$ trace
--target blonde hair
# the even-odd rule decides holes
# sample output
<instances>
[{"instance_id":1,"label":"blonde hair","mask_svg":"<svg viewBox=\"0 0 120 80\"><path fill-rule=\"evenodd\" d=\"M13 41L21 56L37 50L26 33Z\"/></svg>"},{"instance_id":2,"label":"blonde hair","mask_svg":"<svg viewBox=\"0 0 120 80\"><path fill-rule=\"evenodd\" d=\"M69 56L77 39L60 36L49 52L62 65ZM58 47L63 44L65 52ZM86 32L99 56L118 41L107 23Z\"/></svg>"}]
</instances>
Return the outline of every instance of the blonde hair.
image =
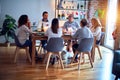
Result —
<instances>
[{"instance_id":1,"label":"blonde hair","mask_svg":"<svg viewBox=\"0 0 120 80\"><path fill-rule=\"evenodd\" d=\"M91 26L95 28L95 29L99 26L101 26L97 19L95 18L93 18L90 20L94 22L94 25Z\"/></svg>"}]
</instances>

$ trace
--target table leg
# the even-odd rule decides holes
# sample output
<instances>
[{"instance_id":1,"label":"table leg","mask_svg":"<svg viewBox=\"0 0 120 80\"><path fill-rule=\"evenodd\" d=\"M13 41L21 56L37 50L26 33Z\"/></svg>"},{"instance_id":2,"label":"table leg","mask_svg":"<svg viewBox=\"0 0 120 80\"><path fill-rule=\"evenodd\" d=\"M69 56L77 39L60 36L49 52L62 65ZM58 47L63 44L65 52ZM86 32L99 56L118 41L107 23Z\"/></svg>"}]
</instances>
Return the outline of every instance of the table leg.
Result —
<instances>
[{"instance_id":1,"label":"table leg","mask_svg":"<svg viewBox=\"0 0 120 80\"><path fill-rule=\"evenodd\" d=\"M32 64L34 67L35 63L35 40L32 40Z\"/></svg>"}]
</instances>

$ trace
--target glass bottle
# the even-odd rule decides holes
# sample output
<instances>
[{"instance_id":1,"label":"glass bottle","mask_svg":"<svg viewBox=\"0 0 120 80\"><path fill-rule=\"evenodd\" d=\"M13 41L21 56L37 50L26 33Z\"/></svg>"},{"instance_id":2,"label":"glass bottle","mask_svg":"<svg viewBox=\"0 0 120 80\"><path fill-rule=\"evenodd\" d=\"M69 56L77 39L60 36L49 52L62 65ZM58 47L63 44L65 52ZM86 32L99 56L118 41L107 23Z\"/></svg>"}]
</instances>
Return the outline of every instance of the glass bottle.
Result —
<instances>
[{"instance_id":1,"label":"glass bottle","mask_svg":"<svg viewBox=\"0 0 120 80\"><path fill-rule=\"evenodd\" d=\"M43 22L41 26L41 31L44 32L43 26Z\"/></svg>"}]
</instances>

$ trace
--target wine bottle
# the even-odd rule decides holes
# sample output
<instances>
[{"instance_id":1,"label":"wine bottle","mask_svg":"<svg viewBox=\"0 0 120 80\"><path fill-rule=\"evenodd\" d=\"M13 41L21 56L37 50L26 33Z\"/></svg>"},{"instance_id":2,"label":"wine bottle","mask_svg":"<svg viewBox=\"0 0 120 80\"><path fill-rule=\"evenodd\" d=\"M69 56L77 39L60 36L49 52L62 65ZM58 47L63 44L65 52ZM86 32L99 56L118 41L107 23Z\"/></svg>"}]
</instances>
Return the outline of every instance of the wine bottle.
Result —
<instances>
[{"instance_id":1,"label":"wine bottle","mask_svg":"<svg viewBox=\"0 0 120 80\"><path fill-rule=\"evenodd\" d=\"M41 31L44 32L43 26L43 22L41 26Z\"/></svg>"}]
</instances>

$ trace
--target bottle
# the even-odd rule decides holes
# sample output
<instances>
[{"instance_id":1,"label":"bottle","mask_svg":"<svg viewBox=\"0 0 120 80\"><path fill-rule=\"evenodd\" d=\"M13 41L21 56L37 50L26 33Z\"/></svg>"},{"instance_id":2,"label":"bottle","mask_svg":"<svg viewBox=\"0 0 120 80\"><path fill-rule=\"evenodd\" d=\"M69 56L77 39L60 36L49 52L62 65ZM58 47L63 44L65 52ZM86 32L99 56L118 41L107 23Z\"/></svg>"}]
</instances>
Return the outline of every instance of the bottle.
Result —
<instances>
[{"instance_id":1,"label":"bottle","mask_svg":"<svg viewBox=\"0 0 120 80\"><path fill-rule=\"evenodd\" d=\"M43 22L41 26L41 31L44 32L43 26Z\"/></svg>"}]
</instances>

